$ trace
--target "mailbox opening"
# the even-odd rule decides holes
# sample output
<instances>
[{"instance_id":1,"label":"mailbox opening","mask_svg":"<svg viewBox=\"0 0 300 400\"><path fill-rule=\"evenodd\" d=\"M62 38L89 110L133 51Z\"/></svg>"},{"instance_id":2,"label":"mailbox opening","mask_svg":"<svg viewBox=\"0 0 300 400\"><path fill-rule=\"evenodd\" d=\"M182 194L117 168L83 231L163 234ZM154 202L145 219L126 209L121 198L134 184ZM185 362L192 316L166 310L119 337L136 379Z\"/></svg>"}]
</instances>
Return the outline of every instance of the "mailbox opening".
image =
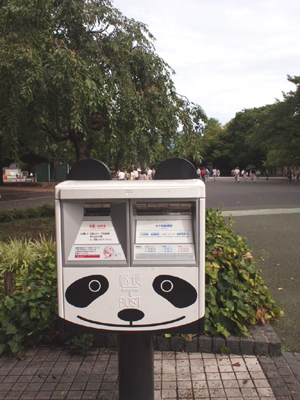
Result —
<instances>
[{"instance_id":1,"label":"mailbox opening","mask_svg":"<svg viewBox=\"0 0 300 400\"><path fill-rule=\"evenodd\" d=\"M134 211L135 215L139 216L148 215L168 215L173 216L188 215L192 215L192 206L193 206L192 202L170 202L172 203L167 202L155 203L151 202L147 203L143 202L141 203L135 203Z\"/></svg>"},{"instance_id":2,"label":"mailbox opening","mask_svg":"<svg viewBox=\"0 0 300 400\"><path fill-rule=\"evenodd\" d=\"M83 211L84 209L84 217L90 217L101 216L99 217L106 216L110 216L111 213L110 204L94 203L92 204L84 204Z\"/></svg>"}]
</instances>

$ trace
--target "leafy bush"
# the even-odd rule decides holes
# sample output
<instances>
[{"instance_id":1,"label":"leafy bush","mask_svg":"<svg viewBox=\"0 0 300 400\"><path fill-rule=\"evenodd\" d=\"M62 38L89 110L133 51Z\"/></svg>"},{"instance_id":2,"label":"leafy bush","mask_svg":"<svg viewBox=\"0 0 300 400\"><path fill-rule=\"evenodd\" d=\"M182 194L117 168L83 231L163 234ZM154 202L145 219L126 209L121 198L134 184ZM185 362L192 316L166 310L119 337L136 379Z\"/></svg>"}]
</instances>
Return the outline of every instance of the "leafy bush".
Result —
<instances>
[{"instance_id":1,"label":"leafy bush","mask_svg":"<svg viewBox=\"0 0 300 400\"><path fill-rule=\"evenodd\" d=\"M231 221L226 224L220 212L209 209L206 212L206 312L205 329L208 334L228 336L232 334L247 335L249 326L258 322L281 316L282 312L275 304L257 269L249 248L244 239L234 234L230 228L232 225ZM54 338L57 334L57 292L56 269L55 242L41 237L41 241L12 241L8 244L0 243L0 275L7 270L13 271L15 283L14 295L10 297L4 296L4 290L0 288L0 354L5 351L20 352L24 347L36 345L42 341L49 340L49 334ZM87 347L91 345L92 339L91 335L72 336L65 342L72 347Z\"/></svg>"},{"instance_id":2,"label":"leafy bush","mask_svg":"<svg viewBox=\"0 0 300 400\"><path fill-rule=\"evenodd\" d=\"M55 330L57 322L57 292L56 273L55 252L46 258L36 260L30 265L21 269L16 281L14 293L11 297L6 296L2 293L1 298L0 319L1 323L0 330L0 354L6 351L17 353L26 347L31 346L35 346L41 342L47 340L47 335L53 331L54 336L56 334Z\"/></svg>"},{"instance_id":3,"label":"leafy bush","mask_svg":"<svg viewBox=\"0 0 300 400\"><path fill-rule=\"evenodd\" d=\"M0 210L0 223L9 222L22 219L27 219L43 217L50 217L54 216L54 206L48 205L49 204L44 204L44 205L37 207L30 207L23 209L4 210Z\"/></svg>"},{"instance_id":4,"label":"leafy bush","mask_svg":"<svg viewBox=\"0 0 300 400\"><path fill-rule=\"evenodd\" d=\"M250 250L244 239L236 235L230 228L232 224L231 218L227 225L220 212L206 209L206 313L205 328L206 332L215 335L223 335L227 338L230 334L247 335L249 326L255 324L260 321L264 322L270 319L284 315L272 299L253 260Z\"/></svg>"},{"instance_id":5,"label":"leafy bush","mask_svg":"<svg viewBox=\"0 0 300 400\"><path fill-rule=\"evenodd\" d=\"M55 242L51 238L47 239L41 235L39 241L11 239L8 243L0 242L0 274L2 274L6 271L10 271L14 273L22 273L22 269L27 271L28 266L38 259L44 258L56 254L56 249Z\"/></svg>"}]
</instances>

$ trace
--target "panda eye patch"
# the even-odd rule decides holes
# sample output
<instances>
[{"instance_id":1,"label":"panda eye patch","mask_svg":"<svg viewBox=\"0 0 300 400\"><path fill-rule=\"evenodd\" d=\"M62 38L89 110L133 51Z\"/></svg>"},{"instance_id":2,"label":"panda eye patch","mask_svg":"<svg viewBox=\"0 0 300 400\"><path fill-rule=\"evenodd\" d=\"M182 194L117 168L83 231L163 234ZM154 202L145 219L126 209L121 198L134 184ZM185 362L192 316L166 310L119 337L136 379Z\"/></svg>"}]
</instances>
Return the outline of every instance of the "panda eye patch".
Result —
<instances>
[{"instance_id":1,"label":"panda eye patch","mask_svg":"<svg viewBox=\"0 0 300 400\"><path fill-rule=\"evenodd\" d=\"M153 287L155 292L167 300L177 308L184 308L189 306L193 304L197 299L197 293L195 288L191 284L184 280L175 276L165 275L159 275L153 282Z\"/></svg>"},{"instance_id":2,"label":"panda eye patch","mask_svg":"<svg viewBox=\"0 0 300 400\"><path fill-rule=\"evenodd\" d=\"M85 308L102 295L107 291L109 286L108 281L104 276L100 275L92 275L80 279L74 282L67 288L65 296L68 303L76 307L81 308Z\"/></svg>"}]
</instances>

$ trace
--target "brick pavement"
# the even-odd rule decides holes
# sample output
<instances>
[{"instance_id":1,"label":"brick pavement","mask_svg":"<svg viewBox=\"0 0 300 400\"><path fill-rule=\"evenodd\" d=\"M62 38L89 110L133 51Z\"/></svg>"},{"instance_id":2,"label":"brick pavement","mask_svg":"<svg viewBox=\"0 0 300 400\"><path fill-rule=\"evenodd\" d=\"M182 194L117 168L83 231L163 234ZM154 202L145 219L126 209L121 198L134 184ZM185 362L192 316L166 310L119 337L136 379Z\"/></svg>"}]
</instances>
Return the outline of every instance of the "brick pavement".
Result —
<instances>
[{"instance_id":1,"label":"brick pavement","mask_svg":"<svg viewBox=\"0 0 300 400\"><path fill-rule=\"evenodd\" d=\"M294 400L300 400L300 353L284 353L280 356L270 357L260 357L260 363L265 374L265 375L269 382L274 394L278 400L285 400L289 399Z\"/></svg>"},{"instance_id":2,"label":"brick pavement","mask_svg":"<svg viewBox=\"0 0 300 400\"><path fill-rule=\"evenodd\" d=\"M26 350L23 360L19 360L15 357L0 357L0 399L21 399L26 400L41 399L117 399L117 355L116 351L103 348L91 348L84 354L71 354L65 349L38 348ZM258 358L254 355L225 355L206 353L187 353L170 351L168 352L156 351L154 356L155 390L155 400L160 399L236 399L272 400L276 399L271 379L269 384L267 377L263 371ZM279 361L280 357L272 359L265 357L263 365L273 365L267 361L274 360L275 366Z\"/></svg>"}]
</instances>

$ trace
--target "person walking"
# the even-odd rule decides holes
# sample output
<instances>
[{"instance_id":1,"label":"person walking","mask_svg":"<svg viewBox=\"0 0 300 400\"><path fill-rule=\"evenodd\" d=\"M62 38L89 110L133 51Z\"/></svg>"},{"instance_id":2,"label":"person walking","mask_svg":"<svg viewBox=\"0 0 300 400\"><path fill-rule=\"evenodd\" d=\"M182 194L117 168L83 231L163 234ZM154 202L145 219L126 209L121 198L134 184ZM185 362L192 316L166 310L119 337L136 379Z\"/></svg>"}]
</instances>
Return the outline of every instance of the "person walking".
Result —
<instances>
[{"instance_id":1,"label":"person walking","mask_svg":"<svg viewBox=\"0 0 300 400\"><path fill-rule=\"evenodd\" d=\"M214 183L216 181L217 173L217 171L215 167L212 172L213 173Z\"/></svg>"},{"instance_id":2,"label":"person walking","mask_svg":"<svg viewBox=\"0 0 300 400\"><path fill-rule=\"evenodd\" d=\"M201 174L202 180L205 184L206 178L206 168L205 167L201 170Z\"/></svg>"},{"instance_id":3,"label":"person walking","mask_svg":"<svg viewBox=\"0 0 300 400\"><path fill-rule=\"evenodd\" d=\"M296 183L299 183L299 170L297 167L296 172L296 176L295 177Z\"/></svg>"},{"instance_id":4,"label":"person walking","mask_svg":"<svg viewBox=\"0 0 300 400\"><path fill-rule=\"evenodd\" d=\"M269 171L267 168L265 172L266 178L266 180L269 180Z\"/></svg>"},{"instance_id":5,"label":"person walking","mask_svg":"<svg viewBox=\"0 0 300 400\"><path fill-rule=\"evenodd\" d=\"M240 171L239 167L235 167L237 168L234 170L235 181L236 183L240 183Z\"/></svg>"},{"instance_id":6,"label":"person walking","mask_svg":"<svg viewBox=\"0 0 300 400\"><path fill-rule=\"evenodd\" d=\"M152 180L152 171L149 166L147 169L147 180Z\"/></svg>"},{"instance_id":7,"label":"person walking","mask_svg":"<svg viewBox=\"0 0 300 400\"><path fill-rule=\"evenodd\" d=\"M140 174L139 173L139 178L137 179L142 180L147 180L147 177L146 172L143 168Z\"/></svg>"}]
</instances>

